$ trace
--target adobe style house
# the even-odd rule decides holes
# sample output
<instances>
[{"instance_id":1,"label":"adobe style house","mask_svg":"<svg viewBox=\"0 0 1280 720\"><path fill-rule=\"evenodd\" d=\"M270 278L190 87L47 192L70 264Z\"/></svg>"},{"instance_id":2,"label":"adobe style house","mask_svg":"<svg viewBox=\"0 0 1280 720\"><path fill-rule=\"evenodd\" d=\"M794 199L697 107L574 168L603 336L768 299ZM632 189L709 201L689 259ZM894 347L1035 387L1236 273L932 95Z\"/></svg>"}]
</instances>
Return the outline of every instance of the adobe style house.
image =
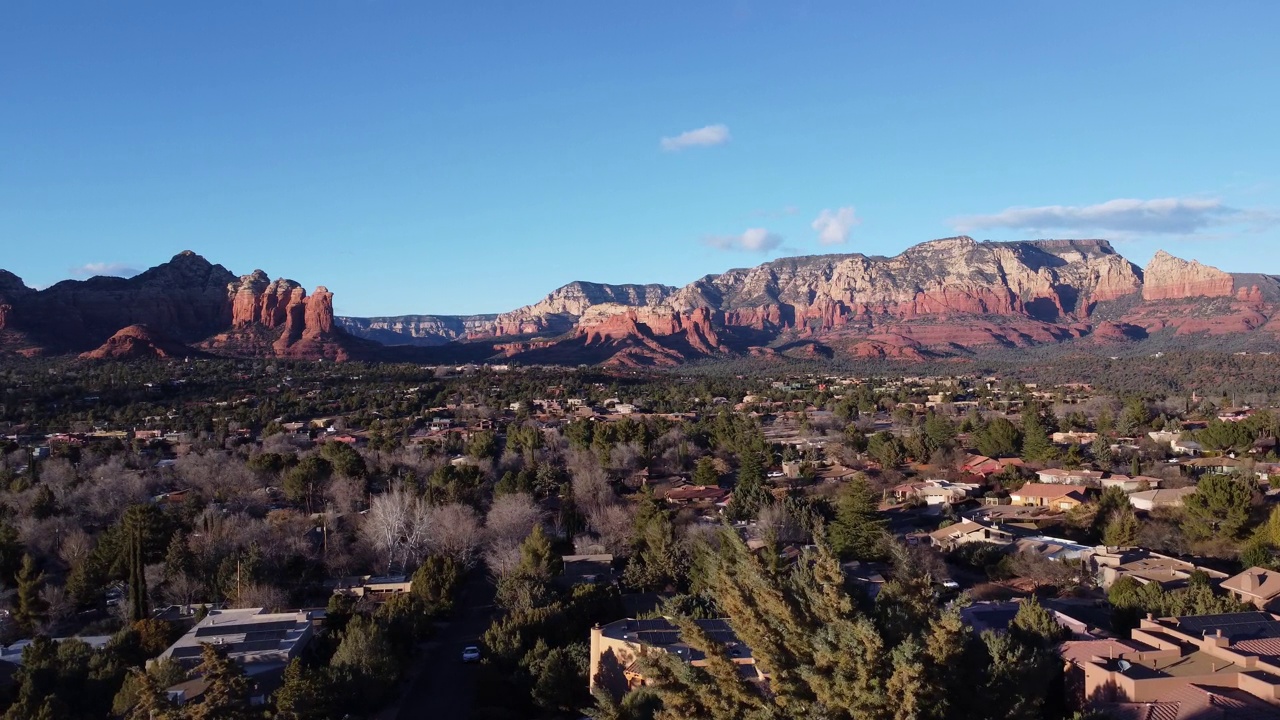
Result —
<instances>
[{"instance_id":1,"label":"adobe style house","mask_svg":"<svg viewBox=\"0 0 1280 720\"><path fill-rule=\"evenodd\" d=\"M1068 682L1085 704L1110 716L1186 720L1205 718L1280 718L1280 619L1263 611L1228 614L1155 619L1150 616L1131 632L1130 642L1111 640L1064 644L1061 649L1068 672Z\"/></svg>"},{"instance_id":2,"label":"adobe style house","mask_svg":"<svg viewBox=\"0 0 1280 720\"><path fill-rule=\"evenodd\" d=\"M1194 493L1196 489L1193 485L1188 487L1167 489L1157 489L1134 492L1129 495L1129 502L1135 509L1149 512L1161 507L1181 507L1186 497Z\"/></svg>"},{"instance_id":3,"label":"adobe style house","mask_svg":"<svg viewBox=\"0 0 1280 720\"><path fill-rule=\"evenodd\" d=\"M1066 511L1083 504L1088 501L1086 495L1079 490L1066 486L1054 484L1028 483L1017 490L1011 491L1010 496L1013 505L1043 507L1048 507L1058 510Z\"/></svg>"},{"instance_id":4,"label":"adobe style house","mask_svg":"<svg viewBox=\"0 0 1280 720\"><path fill-rule=\"evenodd\" d=\"M1225 573L1192 564L1188 562L1140 548L1110 548L1100 545L1088 557L1088 562L1099 586L1108 590L1120 577L1130 577L1143 585L1155 583L1165 590L1176 589L1187 585L1193 572L1201 571L1214 583L1223 581L1228 577Z\"/></svg>"},{"instance_id":5,"label":"adobe style house","mask_svg":"<svg viewBox=\"0 0 1280 720\"><path fill-rule=\"evenodd\" d=\"M589 683L592 693L599 687L618 699L628 691L646 684L641 661L644 654L660 652L675 654L684 662L698 668L706 664L705 656L683 642L680 630L666 618L651 619L625 619L593 627L590 634ZM702 619L693 621L715 641L724 646L743 677L754 682L765 682L767 678L757 666L750 649L738 639L725 619Z\"/></svg>"},{"instance_id":6,"label":"adobe style house","mask_svg":"<svg viewBox=\"0 0 1280 720\"><path fill-rule=\"evenodd\" d=\"M993 526L989 526L970 520L964 520L955 524L941 528L928 534L931 545L945 552L953 550L962 545L974 542L981 542L1004 545L1011 543L1015 540L1015 535L1009 532Z\"/></svg>"},{"instance_id":7,"label":"adobe style house","mask_svg":"<svg viewBox=\"0 0 1280 720\"><path fill-rule=\"evenodd\" d=\"M1254 566L1222 582L1222 587L1243 603L1248 603L1262 610L1280 609L1280 572Z\"/></svg>"}]
</instances>

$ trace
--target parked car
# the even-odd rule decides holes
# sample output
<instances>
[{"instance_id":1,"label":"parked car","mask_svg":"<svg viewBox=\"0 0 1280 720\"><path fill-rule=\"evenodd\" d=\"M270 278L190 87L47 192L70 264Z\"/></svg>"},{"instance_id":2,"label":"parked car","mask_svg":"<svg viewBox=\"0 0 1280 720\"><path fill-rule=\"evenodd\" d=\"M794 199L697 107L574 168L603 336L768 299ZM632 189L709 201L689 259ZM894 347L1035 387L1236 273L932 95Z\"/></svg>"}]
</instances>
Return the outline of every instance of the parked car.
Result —
<instances>
[{"instance_id":1,"label":"parked car","mask_svg":"<svg viewBox=\"0 0 1280 720\"><path fill-rule=\"evenodd\" d=\"M478 662L481 658L480 650L475 646L466 646L462 652L462 661L465 663L471 663Z\"/></svg>"}]
</instances>

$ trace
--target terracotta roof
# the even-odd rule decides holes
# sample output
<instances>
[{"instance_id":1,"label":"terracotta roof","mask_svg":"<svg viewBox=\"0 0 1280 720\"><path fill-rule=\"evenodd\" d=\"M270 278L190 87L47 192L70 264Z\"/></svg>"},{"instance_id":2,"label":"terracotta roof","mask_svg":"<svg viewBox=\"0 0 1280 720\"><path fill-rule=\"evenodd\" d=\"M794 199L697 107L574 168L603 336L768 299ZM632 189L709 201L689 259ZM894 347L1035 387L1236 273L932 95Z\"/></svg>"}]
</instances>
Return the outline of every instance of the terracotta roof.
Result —
<instances>
[{"instance_id":1,"label":"terracotta roof","mask_svg":"<svg viewBox=\"0 0 1280 720\"><path fill-rule=\"evenodd\" d=\"M1009 492L1011 496L1026 497L1037 497L1049 499L1055 499L1067 496L1084 502L1085 498L1069 486L1037 483L1027 483L1017 490Z\"/></svg>"}]
</instances>

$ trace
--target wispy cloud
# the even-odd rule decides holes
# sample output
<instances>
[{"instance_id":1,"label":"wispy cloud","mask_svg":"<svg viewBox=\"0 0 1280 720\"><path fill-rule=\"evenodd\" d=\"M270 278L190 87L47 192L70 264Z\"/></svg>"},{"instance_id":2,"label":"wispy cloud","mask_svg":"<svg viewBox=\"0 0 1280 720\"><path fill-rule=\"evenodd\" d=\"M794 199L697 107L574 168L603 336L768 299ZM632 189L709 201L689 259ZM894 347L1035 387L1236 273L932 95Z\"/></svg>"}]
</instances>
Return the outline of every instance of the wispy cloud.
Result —
<instances>
[{"instance_id":1,"label":"wispy cloud","mask_svg":"<svg viewBox=\"0 0 1280 720\"><path fill-rule=\"evenodd\" d=\"M662 150L670 152L678 151L690 147L719 145L729 141L730 135L728 127L722 124L715 124L684 132L672 137L663 137L660 141L660 146Z\"/></svg>"},{"instance_id":2,"label":"wispy cloud","mask_svg":"<svg viewBox=\"0 0 1280 720\"><path fill-rule=\"evenodd\" d=\"M1117 199L1088 206L1068 206L1012 207L995 214L955 217L951 222L957 230L964 232L973 230L1002 228L1032 231L1081 231L1132 234L1189 235L1209 227L1235 224L1256 225L1273 224L1277 218L1266 212L1233 208L1216 199L1192 198L1164 198L1151 200L1131 199Z\"/></svg>"},{"instance_id":3,"label":"wispy cloud","mask_svg":"<svg viewBox=\"0 0 1280 720\"><path fill-rule=\"evenodd\" d=\"M861 219L856 216L855 207L847 206L835 210L823 209L817 218L812 222L811 226L819 235L819 242L824 245L844 244L848 240L853 228L861 223Z\"/></svg>"},{"instance_id":4,"label":"wispy cloud","mask_svg":"<svg viewBox=\"0 0 1280 720\"><path fill-rule=\"evenodd\" d=\"M129 277L139 274L140 270L124 263L112 262L94 262L71 268L69 271L73 276L80 277L104 276Z\"/></svg>"},{"instance_id":5,"label":"wispy cloud","mask_svg":"<svg viewBox=\"0 0 1280 720\"><path fill-rule=\"evenodd\" d=\"M783 243L783 237L764 228L751 228L739 235L717 236L712 236L705 238L705 244L718 249L730 251L761 252L767 252L777 248Z\"/></svg>"}]
</instances>

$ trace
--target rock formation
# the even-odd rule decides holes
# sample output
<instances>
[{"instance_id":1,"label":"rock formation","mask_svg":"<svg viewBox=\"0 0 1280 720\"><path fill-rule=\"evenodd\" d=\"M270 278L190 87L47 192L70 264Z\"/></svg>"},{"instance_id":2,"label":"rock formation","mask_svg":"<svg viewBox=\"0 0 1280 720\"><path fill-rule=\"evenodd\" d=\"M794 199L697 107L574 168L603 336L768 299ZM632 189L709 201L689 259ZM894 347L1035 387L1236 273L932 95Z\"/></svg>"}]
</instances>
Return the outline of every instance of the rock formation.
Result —
<instances>
[{"instance_id":1,"label":"rock formation","mask_svg":"<svg viewBox=\"0 0 1280 720\"><path fill-rule=\"evenodd\" d=\"M90 351L90 357L166 353L164 341L220 355L336 359L404 359L420 362L469 362L509 358L523 362L671 365L693 359L742 353L763 357L925 359L977 353L989 348L1022 348L1063 343L1200 342L1194 338L1218 337L1223 342L1274 345L1280 342L1280 278L1263 274L1232 274L1160 252L1143 272L1102 240L1051 240L999 243L956 237L922 243L892 257L845 254L786 258L701 278L683 287L572 282L531 305L499 315L334 318L331 294L322 286L309 296L298 283L256 271L240 278L188 251L136 277L65 281L43 291L30 290L14 275L0 271L0 352L45 353Z\"/></svg>"},{"instance_id":2,"label":"rock formation","mask_svg":"<svg viewBox=\"0 0 1280 720\"><path fill-rule=\"evenodd\" d=\"M119 360L154 359L200 357L205 355L186 346L164 337L144 325L131 325L118 331L101 346L91 351L83 353L79 356L85 359L102 360L106 359Z\"/></svg>"},{"instance_id":3,"label":"rock formation","mask_svg":"<svg viewBox=\"0 0 1280 720\"><path fill-rule=\"evenodd\" d=\"M344 359L368 346L335 327L332 309L332 295L322 287L310 298L296 282L283 279L273 281L260 270L240 278L188 250L132 278L96 277L83 281L67 280L39 292L26 287L16 276L0 270L0 352L44 353L83 352L87 358L157 356L191 351L190 344L214 354Z\"/></svg>"},{"instance_id":4,"label":"rock formation","mask_svg":"<svg viewBox=\"0 0 1280 720\"><path fill-rule=\"evenodd\" d=\"M1183 260L1160 250L1155 255L1144 271L1145 279L1142 290L1143 299L1147 301L1174 300L1198 297L1230 297L1235 291L1232 274L1196 262Z\"/></svg>"}]
</instances>

